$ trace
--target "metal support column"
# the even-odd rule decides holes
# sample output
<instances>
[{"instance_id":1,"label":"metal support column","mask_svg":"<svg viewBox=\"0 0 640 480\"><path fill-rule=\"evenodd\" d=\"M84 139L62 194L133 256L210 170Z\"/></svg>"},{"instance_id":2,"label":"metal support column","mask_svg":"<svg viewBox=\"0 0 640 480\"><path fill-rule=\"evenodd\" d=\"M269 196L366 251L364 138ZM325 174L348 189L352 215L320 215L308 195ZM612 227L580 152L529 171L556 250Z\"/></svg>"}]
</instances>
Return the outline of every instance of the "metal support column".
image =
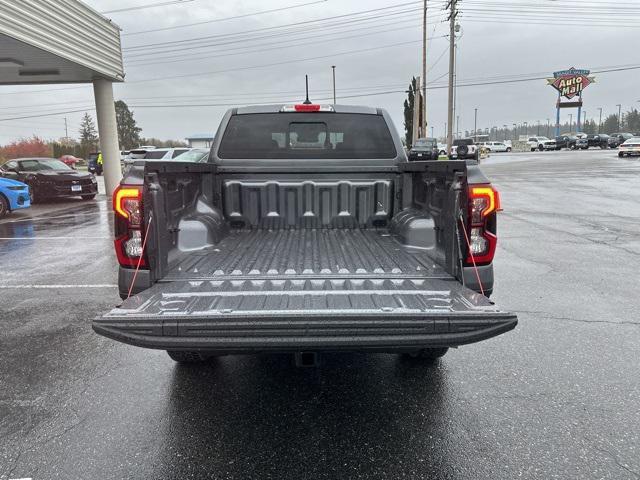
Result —
<instances>
[{"instance_id":1,"label":"metal support column","mask_svg":"<svg viewBox=\"0 0 640 480\"><path fill-rule=\"evenodd\" d=\"M110 197L122 178L122 174L120 160L120 155L117 128L112 82L101 78L96 78L93 81L100 145L103 161L104 177L107 197Z\"/></svg>"},{"instance_id":2,"label":"metal support column","mask_svg":"<svg viewBox=\"0 0 640 480\"><path fill-rule=\"evenodd\" d=\"M560 104L561 98L560 94L558 95L557 106L556 119L555 132L555 136L558 137L560 136Z\"/></svg>"}]
</instances>

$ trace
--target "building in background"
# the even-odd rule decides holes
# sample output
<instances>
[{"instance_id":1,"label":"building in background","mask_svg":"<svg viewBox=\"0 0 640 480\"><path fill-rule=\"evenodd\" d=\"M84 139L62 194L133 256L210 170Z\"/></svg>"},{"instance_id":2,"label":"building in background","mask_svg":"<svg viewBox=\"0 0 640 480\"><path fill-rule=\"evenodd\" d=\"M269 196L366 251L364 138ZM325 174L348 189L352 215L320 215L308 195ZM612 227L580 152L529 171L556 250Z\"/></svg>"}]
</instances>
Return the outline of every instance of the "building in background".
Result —
<instances>
[{"instance_id":1,"label":"building in background","mask_svg":"<svg viewBox=\"0 0 640 480\"><path fill-rule=\"evenodd\" d=\"M210 148L214 140L214 136L211 134L194 134L185 138L190 148Z\"/></svg>"}]
</instances>

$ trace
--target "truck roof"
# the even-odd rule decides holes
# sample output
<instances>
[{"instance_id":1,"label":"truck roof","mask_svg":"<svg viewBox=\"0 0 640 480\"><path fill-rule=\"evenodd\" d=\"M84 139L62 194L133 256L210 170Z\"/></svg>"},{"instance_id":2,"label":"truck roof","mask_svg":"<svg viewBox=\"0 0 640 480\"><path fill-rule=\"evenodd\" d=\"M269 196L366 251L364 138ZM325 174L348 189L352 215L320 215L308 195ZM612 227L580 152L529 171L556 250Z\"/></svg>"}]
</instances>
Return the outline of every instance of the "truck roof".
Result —
<instances>
[{"instance_id":1,"label":"truck roof","mask_svg":"<svg viewBox=\"0 0 640 480\"><path fill-rule=\"evenodd\" d=\"M290 104L283 104L261 105L239 107L235 109L235 114L275 113L282 111L283 107L295 105L294 102ZM368 114L374 115L379 113L379 109L365 106L343 105L330 105L326 104L332 107L336 113L345 113Z\"/></svg>"}]
</instances>

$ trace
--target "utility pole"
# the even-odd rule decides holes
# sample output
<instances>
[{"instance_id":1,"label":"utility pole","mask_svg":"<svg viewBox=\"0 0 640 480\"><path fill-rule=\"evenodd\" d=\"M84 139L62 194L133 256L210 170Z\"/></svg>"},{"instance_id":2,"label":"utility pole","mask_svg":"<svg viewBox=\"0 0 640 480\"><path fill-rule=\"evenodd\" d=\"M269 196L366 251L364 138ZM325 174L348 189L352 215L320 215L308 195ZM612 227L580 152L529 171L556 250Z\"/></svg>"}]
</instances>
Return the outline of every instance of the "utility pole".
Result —
<instances>
[{"instance_id":1,"label":"utility pole","mask_svg":"<svg viewBox=\"0 0 640 480\"><path fill-rule=\"evenodd\" d=\"M460 136L460 130L459 119L460 119L459 115L457 116L456 117L456 138L459 138Z\"/></svg>"},{"instance_id":2,"label":"utility pole","mask_svg":"<svg viewBox=\"0 0 640 480\"><path fill-rule=\"evenodd\" d=\"M424 134L421 130L420 120L421 114L421 105L420 101L421 93L421 78L416 76L416 82L414 94L413 122L413 130L412 143L414 144Z\"/></svg>"},{"instance_id":3,"label":"utility pole","mask_svg":"<svg viewBox=\"0 0 640 480\"><path fill-rule=\"evenodd\" d=\"M545 119L547 120L547 137L549 137L550 133L550 120L549 118Z\"/></svg>"},{"instance_id":4,"label":"utility pole","mask_svg":"<svg viewBox=\"0 0 640 480\"><path fill-rule=\"evenodd\" d=\"M424 0L423 15L423 40L422 63L422 100L423 104L422 119L422 131L424 136L427 137L427 98L426 94L427 72L426 62L427 44L427 0Z\"/></svg>"},{"instance_id":5,"label":"utility pole","mask_svg":"<svg viewBox=\"0 0 640 480\"><path fill-rule=\"evenodd\" d=\"M477 135L477 116L478 108L474 108L474 128L475 142L477 143L478 140Z\"/></svg>"},{"instance_id":6,"label":"utility pole","mask_svg":"<svg viewBox=\"0 0 640 480\"><path fill-rule=\"evenodd\" d=\"M601 132L602 114L602 107L598 107L599 113L598 133L599 135Z\"/></svg>"},{"instance_id":7,"label":"utility pole","mask_svg":"<svg viewBox=\"0 0 640 480\"><path fill-rule=\"evenodd\" d=\"M458 0L449 0L450 13L448 19L450 23L449 42L449 62L448 107L448 112L447 121L448 125L447 138L447 152L451 152L453 140L453 124L454 81L455 49L455 26L457 13L456 8Z\"/></svg>"},{"instance_id":8,"label":"utility pole","mask_svg":"<svg viewBox=\"0 0 640 480\"><path fill-rule=\"evenodd\" d=\"M537 136L540 136L540 122L541 121L537 120Z\"/></svg>"},{"instance_id":9,"label":"utility pole","mask_svg":"<svg viewBox=\"0 0 640 480\"><path fill-rule=\"evenodd\" d=\"M68 142L68 128L67 117L64 117L65 129L65 142Z\"/></svg>"},{"instance_id":10,"label":"utility pole","mask_svg":"<svg viewBox=\"0 0 640 480\"><path fill-rule=\"evenodd\" d=\"M333 100L334 106L336 103L336 83L335 70L336 66L334 65L332 65L332 69L333 83Z\"/></svg>"},{"instance_id":11,"label":"utility pole","mask_svg":"<svg viewBox=\"0 0 640 480\"><path fill-rule=\"evenodd\" d=\"M572 126L573 114L569 114L569 132L573 131L572 130Z\"/></svg>"}]
</instances>

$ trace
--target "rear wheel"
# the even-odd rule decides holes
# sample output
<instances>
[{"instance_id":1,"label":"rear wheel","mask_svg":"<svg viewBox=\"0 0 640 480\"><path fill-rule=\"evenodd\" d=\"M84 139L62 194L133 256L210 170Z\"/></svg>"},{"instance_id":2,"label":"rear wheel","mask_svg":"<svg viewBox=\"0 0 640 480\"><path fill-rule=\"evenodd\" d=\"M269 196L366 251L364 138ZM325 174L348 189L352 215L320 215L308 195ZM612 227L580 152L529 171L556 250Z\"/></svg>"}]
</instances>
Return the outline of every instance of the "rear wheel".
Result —
<instances>
[{"instance_id":1,"label":"rear wheel","mask_svg":"<svg viewBox=\"0 0 640 480\"><path fill-rule=\"evenodd\" d=\"M541 144L538 146L538 150L542 152L544 150L544 146Z\"/></svg>"},{"instance_id":2,"label":"rear wheel","mask_svg":"<svg viewBox=\"0 0 640 480\"><path fill-rule=\"evenodd\" d=\"M198 364L206 362L211 356L205 354L201 352L195 351L172 351L168 350L167 353L171 359L178 363L185 364Z\"/></svg>"},{"instance_id":3,"label":"rear wheel","mask_svg":"<svg viewBox=\"0 0 640 480\"><path fill-rule=\"evenodd\" d=\"M624 157L624 153L623 152L619 152L618 155L620 158Z\"/></svg>"},{"instance_id":4,"label":"rear wheel","mask_svg":"<svg viewBox=\"0 0 640 480\"><path fill-rule=\"evenodd\" d=\"M7 201L2 194L1 196L0 194L0 218L4 217L9 211L9 206Z\"/></svg>"},{"instance_id":5,"label":"rear wheel","mask_svg":"<svg viewBox=\"0 0 640 480\"><path fill-rule=\"evenodd\" d=\"M512 150L512 148L511 147L507 147L506 152L511 152Z\"/></svg>"}]
</instances>

